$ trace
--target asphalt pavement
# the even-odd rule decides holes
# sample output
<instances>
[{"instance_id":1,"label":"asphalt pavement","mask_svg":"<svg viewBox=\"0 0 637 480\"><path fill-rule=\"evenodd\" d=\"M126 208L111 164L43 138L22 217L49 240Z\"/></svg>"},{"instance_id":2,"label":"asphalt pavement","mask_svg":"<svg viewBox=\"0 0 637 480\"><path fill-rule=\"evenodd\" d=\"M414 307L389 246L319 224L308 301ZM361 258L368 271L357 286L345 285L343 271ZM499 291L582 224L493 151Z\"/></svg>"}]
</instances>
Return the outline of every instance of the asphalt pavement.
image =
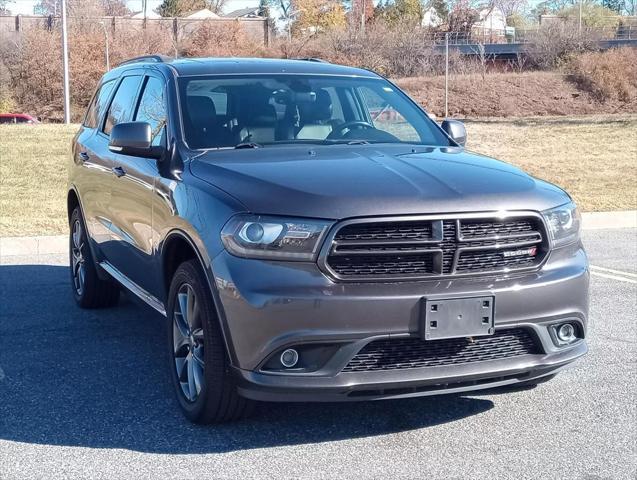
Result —
<instances>
[{"instance_id":1,"label":"asphalt pavement","mask_svg":"<svg viewBox=\"0 0 637 480\"><path fill-rule=\"evenodd\" d=\"M637 470L637 230L588 230L584 235L592 266L589 354L552 381L532 389L377 402L341 404L260 404L252 418L234 424L202 427L191 425L181 416L168 381L168 368L164 350L164 320L147 307L126 298L116 309L83 312L72 302L65 256L0 257L0 479L137 478L379 478L522 478L635 479Z\"/></svg>"}]
</instances>

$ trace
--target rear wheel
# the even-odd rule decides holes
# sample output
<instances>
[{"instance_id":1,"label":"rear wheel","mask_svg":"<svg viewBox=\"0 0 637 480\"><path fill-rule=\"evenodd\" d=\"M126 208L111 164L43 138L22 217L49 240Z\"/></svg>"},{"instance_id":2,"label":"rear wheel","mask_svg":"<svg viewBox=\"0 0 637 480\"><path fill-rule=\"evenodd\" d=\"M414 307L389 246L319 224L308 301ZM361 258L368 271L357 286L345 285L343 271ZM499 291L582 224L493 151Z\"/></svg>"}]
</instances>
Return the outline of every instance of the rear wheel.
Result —
<instances>
[{"instance_id":1,"label":"rear wheel","mask_svg":"<svg viewBox=\"0 0 637 480\"><path fill-rule=\"evenodd\" d=\"M113 281L100 279L88 243L88 239L79 207L76 207L72 213L70 223L69 252L70 272L73 295L76 302L81 308L102 308L115 305L119 298L119 286Z\"/></svg>"},{"instance_id":2,"label":"rear wheel","mask_svg":"<svg viewBox=\"0 0 637 480\"><path fill-rule=\"evenodd\" d=\"M238 395L236 385L229 369L229 362L212 297L203 273L195 260L189 260L180 265L174 275L170 286L168 309L168 339L171 377L182 411L189 420L196 423L216 423L236 420L247 415L251 410L252 402Z\"/></svg>"}]
</instances>

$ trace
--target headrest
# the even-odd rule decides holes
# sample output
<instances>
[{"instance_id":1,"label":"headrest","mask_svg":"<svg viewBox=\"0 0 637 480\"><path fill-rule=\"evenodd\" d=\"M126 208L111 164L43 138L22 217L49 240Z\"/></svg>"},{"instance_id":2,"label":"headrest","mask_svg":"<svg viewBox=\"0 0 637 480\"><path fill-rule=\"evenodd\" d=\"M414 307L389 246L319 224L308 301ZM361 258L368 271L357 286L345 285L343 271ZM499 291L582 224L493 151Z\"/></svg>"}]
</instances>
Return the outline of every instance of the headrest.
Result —
<instances>
[{"instance_id":1,"label":"headrest","mask_svg":"<svg viewBox=\"0 0 637 480\"><path fill-rule=\"evenodd\" d=\"M213 100L206 96L187 96L187 103L188 115L191 121L195 125L207 125L216 122L216 109Z\"/></svg>"},{"instance_id":2,"label":"headrest","mask_svg":"<svg viewBox=\"0 0 637 480\"><path fill-rule=\"evenodd\" d=\"M298 105L303 123L308 123L331 120L333 111L331 98L328 92L324 89L318 89L316 92L316 98L314 102L305 102Z\"/></svg>"},{"instance_id":3,"label":"headrest","mask_svg":"<svg viewBox=\"0 0 637 480\"><path fill-rule=\"evenodd\" d=\"M260 100L253 102L246 98L245 97L240 105L239 118L241 125L252 126L266 126L270 127L274 126L277 120L276 109L266 101Z\"/></svg>"}]
</instances>

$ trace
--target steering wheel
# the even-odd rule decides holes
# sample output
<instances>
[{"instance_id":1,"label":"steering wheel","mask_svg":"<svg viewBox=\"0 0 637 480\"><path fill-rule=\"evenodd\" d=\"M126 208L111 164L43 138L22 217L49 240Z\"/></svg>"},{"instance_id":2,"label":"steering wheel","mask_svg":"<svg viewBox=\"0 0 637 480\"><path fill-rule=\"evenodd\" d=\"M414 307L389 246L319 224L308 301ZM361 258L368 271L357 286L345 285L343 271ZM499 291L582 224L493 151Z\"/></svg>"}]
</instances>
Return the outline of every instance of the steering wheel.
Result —
<instances>
[{"instance_id":1,"label":"steering wheel","mask_svg":"<svg viewBox=\"0 0 637 480\"><path fill-rule=\"evenodd\" d=\"M334 138L342 138L345 133L345 130L352 130L355 128L372 129L376 129L373 125L365 121L351 121L340 125L336 126L334 130L330 133L329 137Z\"/></svg>"}]
</instances>

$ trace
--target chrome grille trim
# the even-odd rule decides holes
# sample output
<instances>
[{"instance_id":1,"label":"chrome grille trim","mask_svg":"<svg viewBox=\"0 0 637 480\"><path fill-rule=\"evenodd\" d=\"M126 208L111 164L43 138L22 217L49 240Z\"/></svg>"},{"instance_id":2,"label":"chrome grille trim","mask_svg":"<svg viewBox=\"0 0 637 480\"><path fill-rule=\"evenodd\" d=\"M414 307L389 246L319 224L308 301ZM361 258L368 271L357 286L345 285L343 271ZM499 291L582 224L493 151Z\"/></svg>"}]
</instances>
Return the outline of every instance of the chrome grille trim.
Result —
<instances>
[{"instance_id":1,"label":"chrome grille trim","mask_svg":"<svg viewBox=\"0 0 637 480\"><path fill-rule=\"evenodd\" d=\"M532 211L511 211L507 212L484 212L461 214L421 215L346 219L334 225L328 234L318 259L319 267L334 280L346 282L368 282L417 280L512 273L539 270L546 261L551 245L544 219L540 213ZM330 260L346 257L388 257L400 255L396 261L431 254L434 265L431 271L416 273L411 268L409 274L369 274L358 275L354 273L343 275L330 265ZM429 238L408 239L396 238L378 240L372 237L365 240L351 238L353 229L347 230L349 226L367 224L377 225L388 224L407 224L411 222L431 222L432 232ZM484 268L479 271L471 271L493 264L493 255L488 256L488 252L496 252L506 249L512 250L532 247L537 246L539 251L530 265L512 260L521 266L498 268ZM460 262L461 256L470 253L485 252L485 262ZM349 239L338 238L341 231L350 232ZM528 219L530 228L524 225L524 219ZM502 230L502 235L491 233ZM484 237L474 231L486 233Z\"/></svg>"}]
</instances>

